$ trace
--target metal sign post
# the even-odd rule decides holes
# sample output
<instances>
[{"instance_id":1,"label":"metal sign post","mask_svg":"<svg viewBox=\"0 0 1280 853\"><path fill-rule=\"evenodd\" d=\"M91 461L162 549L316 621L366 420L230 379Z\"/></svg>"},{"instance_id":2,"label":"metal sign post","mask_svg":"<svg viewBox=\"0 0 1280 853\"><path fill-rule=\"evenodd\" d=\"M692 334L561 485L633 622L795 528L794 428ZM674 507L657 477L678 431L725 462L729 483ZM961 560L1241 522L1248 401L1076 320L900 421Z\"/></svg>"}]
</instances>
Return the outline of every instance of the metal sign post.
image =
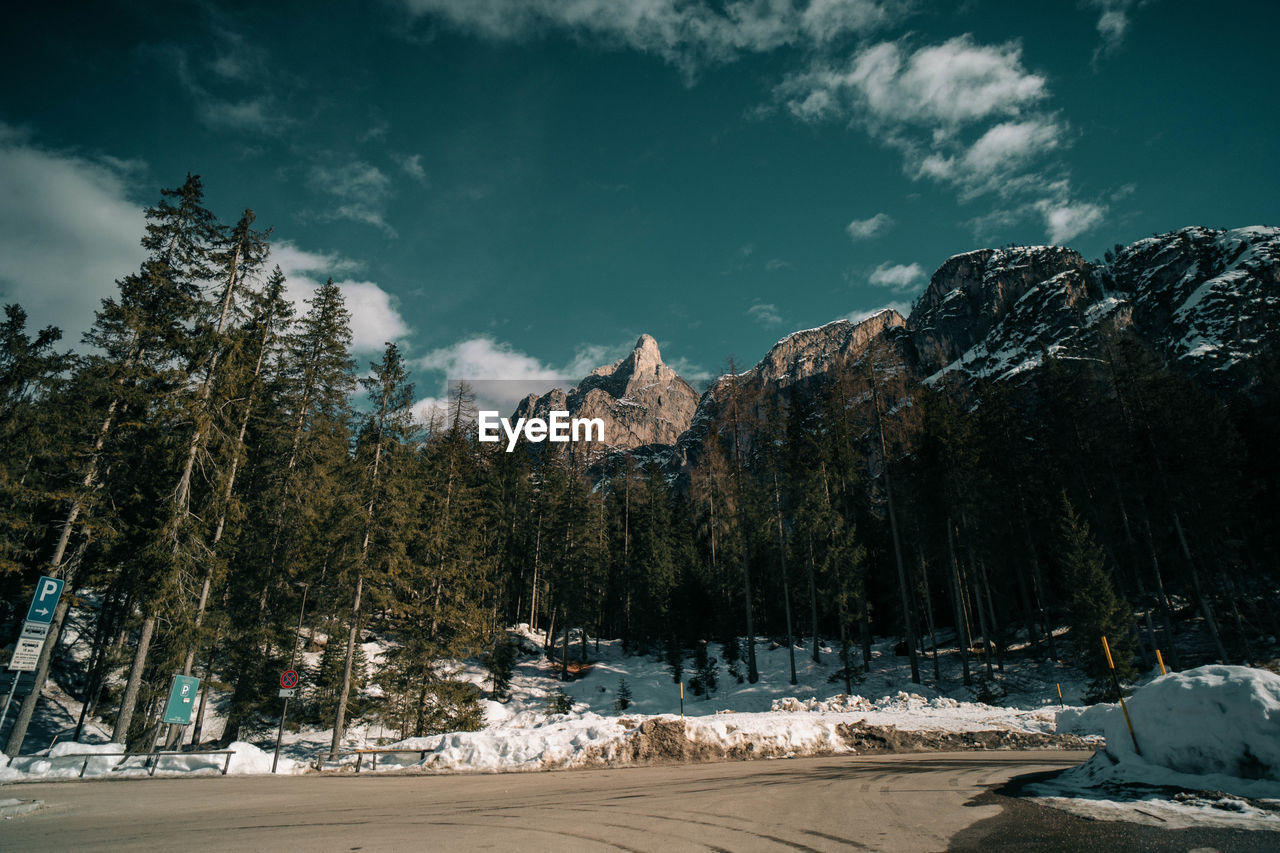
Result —
<instances>
[{"instance_id":1,"label":"metal sign post","mask_svg":"<svg viewBox=\"0 0 1280 853\"><path fill-rule=\"evenodd\" d=\"M190 724L192 713L194 709L194 699L198 695L200 680L196 677L175 674L164 710L161 722L173 726L185 727Z\"/></svg>"},{"instance_id":2,"label":"metal sign post","mask_svg":"<svg viewBox=\"0 0 1280 853\"><path fill-rule=\"evenodd\" d=\"M281 674L279 695L283 700L281 716L273 757L272 774L276 772L282 738L287 716L287 711L289 698L293 696L297 689L299 681L299 677L294 667L297 656L299 638L305 611L309 584L302 585L302 594L298 620L291 652L289 668Z\"/></svg>"},{"instance_id":3,"label":"metal sign post","mask_svg":"<svg viewBox=\"0 0 1280 853\"><path fill-rule=\"evenodd\" d=\"M38 582L8 668L16 674L0 715L0 726L2 726L16 689L20 673L35 671L59 600L65 584L64 580L43 575Z\"/></svg>"},{"instance_id":4,"label":"metal sign post","mask_svg":"<svg viewBox=\"0 0 1280 853\"><path fill-rule=\"evenodd\" d=\"M281 674L279 681L280 686L279 695L283 700L281 718L273 758L272 773L276 772L283 732L287 716L289 698L295 694L299 681L299 675L294 669L288 669Z\"/></svg>"}]
</instances>

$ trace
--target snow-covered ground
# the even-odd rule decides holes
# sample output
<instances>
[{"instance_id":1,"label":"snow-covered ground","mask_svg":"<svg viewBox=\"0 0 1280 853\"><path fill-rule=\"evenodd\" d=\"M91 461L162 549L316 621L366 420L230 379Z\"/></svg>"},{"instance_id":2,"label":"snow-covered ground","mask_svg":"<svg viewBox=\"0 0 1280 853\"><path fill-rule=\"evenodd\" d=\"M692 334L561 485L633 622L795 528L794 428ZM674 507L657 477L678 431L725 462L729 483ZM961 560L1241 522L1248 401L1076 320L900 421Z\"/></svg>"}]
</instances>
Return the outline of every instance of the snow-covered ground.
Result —
<instances>
[{"instance_id":1,"label":"snow-covered ground","mask_svg":"<svg viewBox=\"0 0 1280 853\"><path fill-rule=\"evenodd\" d=\"M822 645L816 664L805 647L795 648L796 684L790 684L788 650L766 639L757 642L758 682L739 682L726 670L720 645L711 644L719 686L706 697L687 692L693 661L685 660L683 718L679 688L667 663L656 655L626 655L617 641L588 641L586 663L569 682L559 681L559 667L542 654L542 635L521 625L511 631L522 647L507 702L483 699L484 729L407 739L375 719L355 719L344 736L343 749L394 748L412 752L378 755L376 772L494 772L681 761L929 749L1090 746L1107 747L1085 764L1028 791L1047 804L1092 817L1147 821L1165 826L1185 824L1280 827L1280 675L1239 667L1206 667L1158 678L1148 675L1128 702L1143 752L1135 754L1119 706L1080 704L1085 682L1077 672L1058 663L1020 658L1006 671L987 676L982 662L974 662L974 687L962 686L956 652L940 654L938 681L930 655L919 661L923 684L911 684L907 659L893 654L892 640L875 643L871 669L846 695L836 650ZM90 729L84 743L62 743L0 769L0 781L53 777L141 775L149 771L138 757L119 765L121 747L105 743L102 730ZM305 773L316 767L352 769L354 755L335 763L319 761L330 745L331 730L304 730L284 735L279 773ZM229 773L270 773L272 742L235 743ZM162 757L154 775L220 774L223 756ZM473 662L441 663L455 677L488 689L488 672ZM67 694L53 688L52 713L73 718L79 707ZM211 701L206 735L220 731L223 696ZM572 705L569 713L549 714L548 701L561 691ZM363 645L367 659L375 663L386 648L373 640ZM623 681L631 694L629 708L618 708ZM580 639L570 649L572 662L581 656ZM74 753L102 753L88 761ZM373 770L366 755L361 772Z\"/></svg>"},{"instance_id":2,"label":"snow-covered ground","mask_svg":"<svg viewBox=\"0 0 1280 853\"><path fill-rule=\"evenodd\" d=\"M1212 665L1160 677L1137 689L1126 703L1133 730L1132 737L1122 709L1117 705L1099 705L1082 712L1072 709L1059 713L1059 730L1104 729L1107 747L1084 764L1026 790L1046 803L1084 816L1127 819L1166 827L1193 826L1225 826L1280 831L1280 676L1258 668Z\"/></svg>"},{"instance_id":3,"label":"snow-covered ground","mask_svg":"<svg viewBox=\"0 0 1280 853\"><path fill-rule=\"evenodd\" d=\"M727 670L719 644L708 647L716 662L718 687L706 697L687 691L693 659L685 659L684 722L682 726L680 690L666 662L655 655L626 655L617 641L588 641L587 664L571 682L559 681L559 669L541 653L544 636L520 625L511 632L522 646L507 702L484 699L485 727L482 731L405 739L376 719L354 719L344 736L344 749L401 748L420 752L378 756L378 771L416 765L427 771L488 772L729 757L771 757L878 750L1046 745L1054 736L1059 683L1068 702L1078 702L1084 685L1074 671L1055 663L1020 662L1016 673L994 673L993 689L1007 694L998 706L975 701L976 689L960 684L959 662L954 653L940 655L941 684L934 680L931 658L921 659L922 684L911 684L906 657L894 656L892 640L875 643L871 672L853 684L853 695L845 695L837 651L823 644L819 664L811 660L809 648L796 647L797 684L790 684L787 649L765 639L757 640L758 682L738 682ZM301 771L328 751L332 730L307 729L285 733L280 768ZM47 762L23 757L14 762L8 776L79 775L84 760L59 755L89 751L89 745L59 742ZM253 744L235 745L244 755L233 760L231 772L269 772L273 738L255 742L266 763L256 758ZM212 760L164 758L155 775L215 771ZM453 662L442 667L488 691L488 673L473 662ZM219 709L226 697L214 697L205 724L205 737L215 737L223 726ZM84 776L135 772L110 769L117 759L91 759ZM561 690L573 705L569 714L548 714L548 699ZM59 691L58 714L74 719L79 704ZM386 649L375 641L363 644L366 658L374 664ZM625 711L616 707L623 679L632 695ZM84 741L101 744L105 733L94 728ZM571 662L581 657L580 639L571 646ZM313 665L320 655L312 651L305 662ZM928 737L892 733L933 733ZM119 747L93 746L117 752ZM745 675L745 661L736 668Z\"/></svg>"}]
</instances>

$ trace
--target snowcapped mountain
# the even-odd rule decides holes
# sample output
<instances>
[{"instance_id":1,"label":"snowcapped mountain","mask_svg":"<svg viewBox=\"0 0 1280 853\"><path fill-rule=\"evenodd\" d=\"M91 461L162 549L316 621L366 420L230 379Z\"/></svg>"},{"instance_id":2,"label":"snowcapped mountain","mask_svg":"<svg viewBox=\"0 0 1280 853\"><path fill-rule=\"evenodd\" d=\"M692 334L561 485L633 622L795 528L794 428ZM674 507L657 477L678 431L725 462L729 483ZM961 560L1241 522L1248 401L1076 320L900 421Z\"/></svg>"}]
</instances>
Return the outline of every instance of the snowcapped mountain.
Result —
<instances>
[{"instance_id":1,"label":"snowcapped mountain","mask_svg":"<svg viewBox=\"0 0 1280 853\"><path fill-rule=\"evenodd\" d=\"M874 344L915 378L932 383L949 374L964 379L1015 380L1040 365L1046 352L1060 357L1093 357L1100 330L1111 327L1132 330L1168 362L1209 384L1244 391L1268 380L1257 356L1280 351L1280 227L1255 226L1228 230L1190 227L1113 248L1104 262L1090 262L1068 247L1034 246L976 250L951 257L938 268L907 318L888 308L857 323L841 320L783 337L753 368L716 379L699 399L689 384L663 363L655 341L644 334L629 357L591 372L576 388L524 400L516 415L543 414L551 408L568 409L574 416L605 417L610 446L676 465L695 463L702 440L724 414L727 396L737 393L747 419L759 422L772 398L860 359Z\"/></svg>"},{"instance_id":2,"label":"snowcapped mountain","mask_svg":"<svg viewBox=\"0 0 1280 853\"><path fill-rule=\"evenodd\" d=\"M1251 358L1275 349L1280 326L1280 228L1257 226L1226 231L1192 227L1116 247L1105 264L1090 264L1070 250L1050 246L976 252L950 258L935 275L908 320L919 374L928 378L953 370L975 377L1010 378L1041 363L1042 351L1068 355L1088 355L1104 322L1135 331L1164 358L1209 383L1247 389L1262 379L1251 368Z\"/></svg>"}]
</instances>

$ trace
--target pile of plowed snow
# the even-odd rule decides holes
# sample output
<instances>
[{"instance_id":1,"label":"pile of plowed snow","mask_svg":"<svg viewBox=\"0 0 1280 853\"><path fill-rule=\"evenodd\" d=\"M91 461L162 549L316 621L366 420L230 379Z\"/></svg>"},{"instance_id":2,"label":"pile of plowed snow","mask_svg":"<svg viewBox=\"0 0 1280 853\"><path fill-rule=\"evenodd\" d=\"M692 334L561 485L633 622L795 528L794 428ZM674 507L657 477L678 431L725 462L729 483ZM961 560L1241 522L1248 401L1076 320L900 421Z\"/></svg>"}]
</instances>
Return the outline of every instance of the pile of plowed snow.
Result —
<instances>
[{"instance_id":1,"label":"pile of plowed snow","mask_svg":"<svg viewBox=\"0 0 1280 853\"><path fill-rule=\"evenodd\" d=\"M1059 714L1059 731L1088 730L1100 724L1106 735L1106 749L1083 764L1047 782L1028 787L1027 791L1071 810L1096 815L1117 809L1126 801L1140 802L1145 811L1160 810L1162 824L1170 821L1170 815L1206 812L1195 819L1220 823L1225 812L1247 817L1254 825L1280 830L1280 676L1254 667L1212 665L1163 676L1136 690L1126 703L1135 733L1132 738L1119 705L1099 705L1082 712L1073 708ZM1207 798L1186 792L1218 792ZM1182 793L1169 794L1170 789L1182 789Z\"/></svg>"}]
</instances>

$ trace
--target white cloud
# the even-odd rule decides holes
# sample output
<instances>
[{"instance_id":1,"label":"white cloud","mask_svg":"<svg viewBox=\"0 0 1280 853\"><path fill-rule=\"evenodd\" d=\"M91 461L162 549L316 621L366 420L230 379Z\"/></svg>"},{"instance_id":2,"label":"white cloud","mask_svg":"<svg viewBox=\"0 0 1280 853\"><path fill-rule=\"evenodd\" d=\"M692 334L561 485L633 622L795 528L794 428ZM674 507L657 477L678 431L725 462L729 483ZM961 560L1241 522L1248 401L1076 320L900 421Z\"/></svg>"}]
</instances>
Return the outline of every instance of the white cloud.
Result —
<instances>
[{"instance_id":1,"label":"white cloud","mask_svg":"<svg viewBox=\"0 0 1280 853\"><path fill-rule=\"evenodd\" d=\"M306 276L311 279L324 278L352 273L363 267L359 262L342 256L336 252L318 252L305 250L290 241L280 240L272 243L269 263L278 264L287 276L294 277Z\"/></svg>"},{"instance_id":2,"label":"white cloud","mask_svg":"<svg viewBox=\"0 0 1280 853\"><path fill-rule=\"evenodd\" d=\"M1039 118L1016 122L1003 122L990 127L971 146L957 154L931 153L920 160L918 174L949 182L960 189L962 199L994 191L1006 195L1025 186L1026 180L1018 180L1034 159L1059 147L1063 129L1051 120Z\"/></svg>"},{"instance_id":3,"label":"white cloud","mask_svg":"<svg viewBox=\"0 0 1280 853\"><path fill-rule=\"evenodd\" d=\"M1043 215L1049 240L1055 244L1062 244L1101 223L1107 208L1096 204L1084 202L1055 201L1043 199L1035 204L1035 208Z\"/></svg>"},{"instance_id":4,"label":"white cloud","mask_svg":"<svg viewBox=\"0 0 1280 853\"><path fill-rule=\"evenodd\" d=\"M251 91L255 82L262 88L269 78L263 67L263 52L248 47L240 37L224 33L230 48L207 65L217 79L212 81L214 87L232 85L237 97L224 97L200 79L192 67L186 51L175 47L160 49L159 55L170 59L176 72L179 83L191 99L198 119L206 126L240 132L251 132L277 137L294 125L294 120L286 114L275 94L266 88Z\"/></svg>"},{"instance_id":5,"label":"white cloud","mask_svg":"<svg viewBox=\"0 0 1280 853\"><path fill-rule=\"evenodd\" d=\"M116 293L115 280L137 269L145 254L139 245L144 223L141 205L131 200L127 180L138 165L107 158L47 149L34 144L22 131L0 122L0 259L0 301L21 303L27 311L32 329L55 324L64 330L64 342L74 345L91 325L102 298Z\"/></svg>"},{"instance_id":6,"label":"white cloud","mask_svg":"<svg viewBox=\"0 0 1280 853\"><path fill-rule=\"evenodd\" d=\"M735 0L722 4L682 0L488 0L400 0L411 15L445 22L458 29L496 40L526 40L551 31L561 31L604 44L654 54L689 72L701 64L731 61L740 54L766 52L783 46L816 47L856 34L864 34L900 18L913 4L899 0L811 0L797 4L784 0Z\"/></svg>"},{"instance_id":7,"label":"white cloud","mask_svg":"<svg viewBox=\"0 0 1280 853\"><path fill-rule=\"evenodd\" d=\"M352 350L363 353L381 352L388 341L398 341L410 335L411 329L399 311L398 298L371 281L355 280L349 277L363 267L360 263L333 252L316 252L305 250L288 241L281 241L273 245L269 263L278 264L286 276L288 293L299 315L307 310L305 302L326 278L333 278L342 290L346 306L351 315Z\"/></svg>"},{"instance_id":8,"label":"white cloud","mask_svg":"<svg viewBox=\"0 0 1280 853\"><path fill-rule=\"evenodd\" d=\"M898 292L907 292L915 289L925 279L925 270L917 263L905 264L893 264L886 262L876 267L869 277L869 281L872 285L889 288Z\"/></svg>"},{"instance_id":9,"label":"white cloud","mask_svg":"<svg viewBox=\"0 0 1280 853\"><path fill-rule=\"evenodd\" d=\"M585 376L598 367L612 364L626 357L632 350L632 345L628 343L622 343L615 346L590 344L581 345L576 349L573 357L565 367L558 371L558 375L569 377L578 378Z\"/></svg>"},{"instance_id":10,"label":"white cloud","mask_svg":"<svg viewBox=\"0 0 1280 853\"><path fill-rule=\"evenodd\" d=\"M237 83L251 82L256 79L260 80L267 75L267 55L266 51L250 43L241 35L232 31L219 28L217 32L219 43L217 53L208 63L208 67L218 77Z\"/></svg>"},{"instance_id":11,"label":"white cloud","mask_svg":"<svg viewBox=\"0 0 1280 853\"><path fill-rule=\"evenodd\" d=\"M746 312L755 322L765 326L774 326L779 325L784 321L778 312L776 306L772 304L758 303L749 307Z\"/></svg>"},{"instance_id":12,"label":"white cloud","mask_svg":"<svg viewBox=\"0 0 1280 853\"><path fill-rule=\"evenodd\" d=\"M438 348L415 360L417 368L443 373L447 377L458 379L519 379L540 378L559 375L535 358L517 350L509 344L486 336L479 336L459 341L448 347Z\"/></svg>"},{"instance_id":13,"label":"white cloud","mask_svg":"<svg viewBox=\"0 0 1280 853\"><path fill-rule=\"evenodd\" d=\"M806 122L847 120L902 154L904 171L913 178L928 178L955 186L963 201L994 191L1007 196L1037 181L1030 171L1040 157L1061 147L1066 128L1055 119L1036 110L1049 93L1044 77L1025 69L1018 42L982 46L965 34L942 43L910 50L901 42L883 42L860 49L847 63L838 66L816 57L805 71L789 75L775 89L772 97L795 117ZM866 238L878 227L875 217L849 224L849 234L854 239Z\"/></svg>"},{"instance_id":14,"label":"white cloud","mask_svg":"<svg viewBox=\"0 0 1280 853\"><path fill-rule=\"evenodd\" d=\"M358 351L381 351L387 342L392 342L403 338L409 334L410 328L399 312L397 297L384 290L375 282L346 280L338 283L342 289L347 307L351 314L351 327L353 336L352 349Z\"/></svg>"},{"instance_id":15,"label":"white cloud","mask_svg":"<svg viewBox=\"0 0 1280 853\"><path fill-rule=\"evenodd\" d=\"M1005 207L974 219L984 227L1013 224L1016 213L1044 216L1052 238L1065 239L1101 222L1106 208L1075 200L1061 160L1053 156L1070 144L1070 126L1042 106L1050 94L1045 77L1025 67L1019 42L984 45L963 34L939 44L910 49L903 41L886 41L861 48L844 64L834 64L818 54L806 70L787 76L773 91L773 100L802 122L847 121L901 154L904 171L914 179L929 179L954 188L961 203L986 195L997 195ZM859 239L874 231L875 217L849 224L850 238ZM1126 0L1110 0L1112 6L1128 5Z\"/></svg>"},{"instance_id":16,"label":"white cloud","mask_svg":"<svg viewBox=\"0 0 1280 853\"><path fill-rule=\"evenodd\" d=\"M1084 5L1099 12L1096 28L1100 38L1100 42L1093 55L1095 65L1100 59L1117 52L1123 44L1130 27L1130 12L1143 4L1143 0L1084 0Z\"/></svg>"},{"instance_id":17,"label":"white cloud","mask_svg":"<svg viewBox=\"0 0 1280 853\"><path fill-rule=\"evenodd\" d=\"M391 192L392 184L390 179L380 168L359 160L332 166L317 164L312 167L308 176L308 183L314 189L333 197L335 205L321 212L321 218L344 219L377 227L389 236L396 237L396 230L385 221L385 204Z\"/></svg>"},{"instance_id":18,"label":"white cloud","mask_svg":"<svg viewBox=\"0 0 1280 853\"><path fill-rule=\"evenodd\" d=\"M923 47L908 53L899 42L881 42L858 51L847 66L836 67L819 58L805 71L787 76L774 94L797 117L810 121L859 116L876 126L923 125L949 130L964 123L1017 114L1049 94L1043 77L1029 72L1022 66L1021 47L1015 42L998 45L978 45L966 34L937 45Z\"/></svg>"},{"instance_id":19,"label":"white cloud","mask_svg":"<svg viewBox=\"0 0 1280 853\"><path fill-rule=\"evenodd\" d=\"M418 181L425 183L427 179L427 175L425 169L422 164L422 154L415 154L396 157L395 159L397 164L405 174Z\"/></svg>"},{"instance_id":20,"label":"white cloud","mask_svg":"<svg viewBox=\"0 0 1280 853\"><path fill-rule=\"evenodd\" d=\"M859 323L887 309L890 309L895 311L905 318L908 316L911 310L911 304L905 301L896 300L888 302L881 306L873 309L854 311L844 317L854 323Z\"/></svg>"},{"instance_id":21,"label":"white cloud","mask_svg":"<svg viewBox=\"0 0 1280 853\"><path fill-rule=\"evenodd\" d=\"M894 224L894 220L888 214L881 212L869 218L861 220L853 220L846 227L846 231L852 240L862 240L876 237L886 232Z\"/></svg>"}]
</instances>

